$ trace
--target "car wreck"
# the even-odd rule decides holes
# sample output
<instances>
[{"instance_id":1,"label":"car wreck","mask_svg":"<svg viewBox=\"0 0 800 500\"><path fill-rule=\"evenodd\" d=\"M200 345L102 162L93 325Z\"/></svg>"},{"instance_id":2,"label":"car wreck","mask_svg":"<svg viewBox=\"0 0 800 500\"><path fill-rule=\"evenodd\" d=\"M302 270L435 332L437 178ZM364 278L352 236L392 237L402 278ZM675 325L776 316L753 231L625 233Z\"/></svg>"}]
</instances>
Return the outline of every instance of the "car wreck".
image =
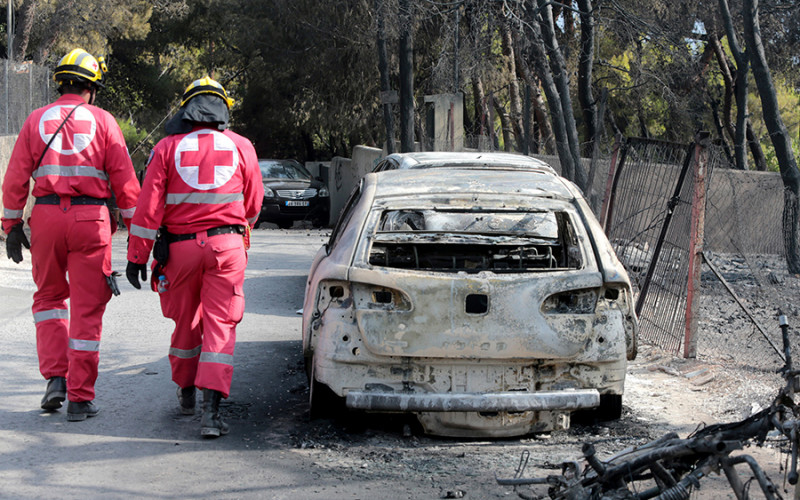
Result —
<instances>
[{"instance_id":1,"label":"car wreck","mask_svg":"<svg viewBox=\"0 0 800 500\"><path fill-rule=\"evenodd\" d=\"M303 311L303 352L310 381L312 413L324 414L329 396L341 400L351 410L413 413L428 434L457 437L506 437L568 428L573 411L591 412L600 420L620 417L627 360L635 358L638 327L629 279L578 188L549 169L463 166L395 169L367 174L349 199L327 244L316 255L309 273Z\"/></svg>"}]
</instances>

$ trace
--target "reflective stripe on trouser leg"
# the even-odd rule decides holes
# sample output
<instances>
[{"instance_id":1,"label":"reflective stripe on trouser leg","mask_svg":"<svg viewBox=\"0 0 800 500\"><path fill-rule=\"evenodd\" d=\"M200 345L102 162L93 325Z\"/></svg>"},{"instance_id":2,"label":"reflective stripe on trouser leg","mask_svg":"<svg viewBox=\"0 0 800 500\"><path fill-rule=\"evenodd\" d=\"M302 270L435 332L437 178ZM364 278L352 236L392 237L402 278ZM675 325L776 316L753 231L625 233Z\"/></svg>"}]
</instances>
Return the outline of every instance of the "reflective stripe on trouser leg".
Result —
<instances>
[{"instance_id":1,"label":"reflective stripe on trouser leg","mask_svg":"<svg viewBox=\"0 0 800 500\"><path fill-rule=\"evenodd\" d=\"M65 215L56 206L42 205L34 205L30 219L32 275L37 288L33 295L32 311L36 330L36 342L40 373L46 380L55 376L66 376L68 371L68 335L70 324L66 301L69 297L69 289L66 277L67 257L66 233L68 229Z\"/></svg>"},{"instance_id":2,"label":"reflective stripe on trouser leg","mask_svg":"<svg viewBox=\"0 0 800 500\"><path fill-rule=\"evenodd\" d=\"M199 242L192 243L203 248L203 279L200 293L203 313L203 347L196 379L196 386L221 392L226 399L229 395L233 371L233 359L235 344L235 327L241 321L244 308L244 297L242 293L246 263L246 257L242 236L237 234L225 234L209 237L206 246L201 246Z\"/></svg>"},{"instance_id":3,"label":"reflective stripe on trouser leg","mask_svg":"<svg viewBox=\"0 0 800 500\"><path fill-rule=\"evenodd\" d=\"M33 314L36 332L36 341L40 372L46 380L56 376L66 377L68 370L68 359L67 354L69 323L68 310L64 308L39 311ZM43 302L35 302L34 308L43 306Z\"/></svg>"},{"instance_id":4,"label":"reflective stripe on trouser leg","mask_svg":"<svg viewBox=\"0 0 800 500\"><path fill-rule=\"evenodd\" d=\"M202 284L202 277L199 268L203 258L195 245L186 245L192 241L185 241L170 244L171 255L180 255L181 259L171 259L163 270L169 283L168 291L159 294L162 312L165 317L173 320L175 324L170 343L169 358L173 381L180 387L194 386L202 342L203 313L200 304L200 288Z\"/></svg>"},{"instance_id":5,"label":"reflective stripe on trouser leg","mask_svg":"<svg viewBox=\"0 0 800 500\"><path fill-rule=\"evenodd\" d=\"M69 252L67 265L69 272L70 301L69 368L67 384L69 401L92 401L95 396L94 386L97 378L103 315L107 303L111 297L111 292L106 282L104 271L111 272L111 239L109 215L107 206L82 205L71 206L68 212L72 214L73 219L68 237Z\"/></svg>"}]
</instances>

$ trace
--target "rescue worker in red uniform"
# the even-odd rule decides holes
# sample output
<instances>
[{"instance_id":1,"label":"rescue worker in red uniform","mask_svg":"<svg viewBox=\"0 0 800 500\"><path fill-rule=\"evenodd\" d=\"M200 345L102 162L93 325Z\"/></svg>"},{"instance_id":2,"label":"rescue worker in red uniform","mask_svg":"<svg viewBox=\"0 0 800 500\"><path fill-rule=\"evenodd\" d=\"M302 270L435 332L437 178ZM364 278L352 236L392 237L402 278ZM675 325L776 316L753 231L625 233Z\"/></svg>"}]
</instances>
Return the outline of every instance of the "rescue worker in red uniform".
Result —
<instances>
[{"instance_id":1,"label":"rescue worker in red uniform","mask_svg":"<svg viewBox=\"0 0 800 500\"><path fill-rule=\"evenodd\" d=\"M232 377L236 325L242 320L244 309L243 284L250 230L259 215L264 193L260 170L254 147L247 139L227 129L231 101L222 85L206 76L190 84L183 95L180 111L166 124L167 136L157 144L151 154L136 211L131 225L126 276L133 286L140 289L139 277L147 279L146 263L155 243L152 288L157 281L163 315L175 322L169 352L173 380L178 386L178 400L182 414L194 414L196 388L203 389L201 436L216 437L226 434L229 428L219 415L219 401L229 396ZM163 256L165 246L170 256Z\"/></svg>"},{"instance_id":2,"label":"rescue worker in red uniform","mask_svg":"<svg viewBox=\"0 0 800 500\"><path fill-rule=\"evenodd\" d=\"M82 49L75 49L61 59L53 75L62 96L51 104L32 112L25 122L15 144L2 186L4 211L2 221L8 256L17 263L22 262L22 245L31 249L32 273L37 289L33 296L33 311L40 371L48 383L41 407L49 411L57 410L68 396L67 419L76 422L96 415L98 408L94 403L103 313L115 287L111 266L111 236L116 227L106 203L113 193L127 225L131 220L140 189L121 130L111 114L93 105L98 89L103 87L105 64ZM29 245L23 229L23 212L28 196L31 177L34 183L32 193L36 200L29 220L31 239Z\"/></svg>"}]
</instances>

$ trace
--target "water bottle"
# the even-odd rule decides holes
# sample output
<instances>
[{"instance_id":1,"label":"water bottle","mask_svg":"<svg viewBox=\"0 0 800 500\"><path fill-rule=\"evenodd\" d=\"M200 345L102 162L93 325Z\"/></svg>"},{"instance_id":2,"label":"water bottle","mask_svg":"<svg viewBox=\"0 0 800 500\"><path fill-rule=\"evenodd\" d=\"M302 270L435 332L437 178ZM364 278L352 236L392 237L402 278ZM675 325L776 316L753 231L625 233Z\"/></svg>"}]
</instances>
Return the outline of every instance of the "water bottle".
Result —
<instances>
[{"instance_id":1,"label":"water bottle","mask_svg":"<svg viewBox=\"0 0 800 500\"><path fill-rule=\"evenodd\" d=\"M169 284L168 280L167 280L165 275L161 275L158 277L157 288L158 293L163 293L167 291Z\"/></svg>"}]
</instances>

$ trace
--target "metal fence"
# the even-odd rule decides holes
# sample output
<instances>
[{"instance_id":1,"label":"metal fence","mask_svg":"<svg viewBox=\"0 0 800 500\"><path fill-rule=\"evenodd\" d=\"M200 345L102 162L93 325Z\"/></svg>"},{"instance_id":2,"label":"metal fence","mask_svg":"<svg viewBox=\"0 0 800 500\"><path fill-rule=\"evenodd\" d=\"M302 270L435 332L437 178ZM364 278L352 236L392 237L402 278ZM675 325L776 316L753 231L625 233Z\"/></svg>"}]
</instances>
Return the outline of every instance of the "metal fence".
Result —
<instances>
[{"instance_id":1,"label":"metal fence","mask_svg":"<svg viewBox=\"0 0 800 500\"><path fill-rule=\"evenodd\" d=\"M616 169L606 215L606 232L618 256L628 270L637 299L636 306L640 321L640 336L643 341L655 344L672 352L679 353L685 333L688 277L689 273L691 207L694 185L691 164L691 148L686 145L643 139L628 139L622 146L619 163Z\"/></svg>"},{"instance_id":2,"label":"metal fence","mask_svg":"<svg viewBox=\"0 0 800 500\"><path fill-rule=\"evenodd\" d=\"M720 150L714 147L705 147L705 200L698 209L704 210L705 231L701 233L704 262L697 287L701 294L693 309L688 304L689 260L694 247L690 240L694 184L695 147L643 139L627 139L621 151L608 209L606 231L620 259L626 267L638 296L637 305L641 328L640 339L677 355L686 350L686 324L694 314L696 322L696 357L720 363L744 366L768 372L782 366L781 337L775 322L779 309L796 316L800 311L786 296L784 285L788 277L784 255L781 216L783 209L783 187L779 174L729 169Z\"/></svg>"},{"instance_id":3,"label":"metal fence","mask_svg":"<svg viewBox=\"0 0 800 500\"><path fill-rule=\"evenodd\" d=\"M798 317L798 304L792 304L792 278L788 276L782 230L783 186L779 173L743 171L719 168L712 175L706 206L707 219L715 222L705 238L705 255L708 261L704 269L702 280L704 317L702 319L698 350L703 356L721 363L728 363L764 371L774 371L782 366L781 353L782 340L777 325L778 310L782 311L791 317Z\"/></svg>"},{"instance_id":4,"label":"metal fence","mask_svg":"<svg viewBox=\"0 0 800 500\"><path fill-rule=\"evenodd\" d=\"M18 134L27 116L35 109L45 105L53 100L55 88L52 82L49 68L42 66L36 65L29 61L23 62L8 61L7 59L0 59L0 67L3 71L2 84L3 89L0 98L0 132L4 135L13 135Z\"/></svg>"}]
</instances>

